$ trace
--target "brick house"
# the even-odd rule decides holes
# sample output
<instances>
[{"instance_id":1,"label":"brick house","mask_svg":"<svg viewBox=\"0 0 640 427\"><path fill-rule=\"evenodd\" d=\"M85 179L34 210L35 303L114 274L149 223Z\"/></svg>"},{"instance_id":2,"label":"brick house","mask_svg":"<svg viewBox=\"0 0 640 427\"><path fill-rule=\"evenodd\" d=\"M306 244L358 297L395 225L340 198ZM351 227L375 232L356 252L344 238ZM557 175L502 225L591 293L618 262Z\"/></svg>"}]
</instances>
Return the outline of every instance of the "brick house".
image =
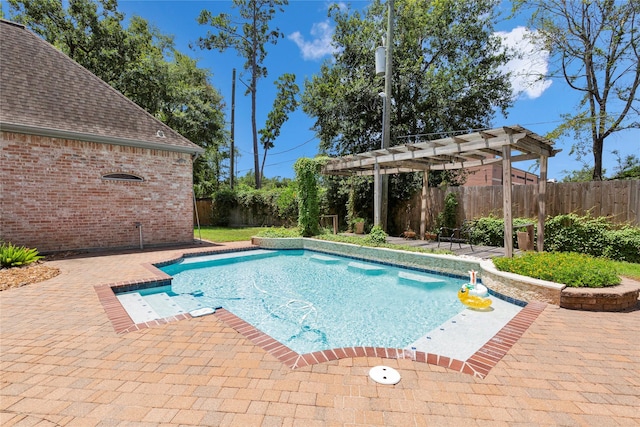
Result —
<instances>
[{"instance_id":1,"label":"brick house","mask_svg":"<svg viewBox=\"0 0 640 427\"><path fill-rule=\"evenodd\" d=\"M503 173L501 163L495 163L486 165L469 168L465 169L468 175L464 186L488 186L497 185L499 186L503 184ZM527 185L538 184L538 177L536 174L512 167L511 170L511 174L512 184L517 185Z\"/></svg>"},{"instance_id":2,"label":"brick house","mask_svg":"<svg viewBox=\"0 0 640 427\"><path fill-rule=\"evenodd\" d=\"M174 131L42 39L20 25L0 20L0 211L0 240L36 248L42 252L82 249L131 248L142 246L181 244L193 241L192 161L204 150Z\"/></svg>"}]
</instances>

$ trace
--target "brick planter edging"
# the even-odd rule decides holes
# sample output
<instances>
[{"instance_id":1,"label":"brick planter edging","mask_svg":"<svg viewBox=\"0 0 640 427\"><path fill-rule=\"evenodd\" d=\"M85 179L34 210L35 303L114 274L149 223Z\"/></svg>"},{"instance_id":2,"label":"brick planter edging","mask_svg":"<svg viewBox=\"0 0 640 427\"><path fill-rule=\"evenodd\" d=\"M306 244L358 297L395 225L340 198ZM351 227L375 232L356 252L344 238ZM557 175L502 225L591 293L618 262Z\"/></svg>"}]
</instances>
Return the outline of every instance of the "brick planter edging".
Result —
<instances>
[{"instance_id":1,"label":"brick planter edging","mask_svg":"<svg viewBox=\"0 0 640 427\"><path fill-rule=\"evenodd\" d=\"M640 283L623 277L621 285L605 288L576 288L566 287L561 291L560 307L568 309L588 311L598 311L613 312L622 311L634 307L638 302L640 291Z\"/></svg>"}]
</instances>

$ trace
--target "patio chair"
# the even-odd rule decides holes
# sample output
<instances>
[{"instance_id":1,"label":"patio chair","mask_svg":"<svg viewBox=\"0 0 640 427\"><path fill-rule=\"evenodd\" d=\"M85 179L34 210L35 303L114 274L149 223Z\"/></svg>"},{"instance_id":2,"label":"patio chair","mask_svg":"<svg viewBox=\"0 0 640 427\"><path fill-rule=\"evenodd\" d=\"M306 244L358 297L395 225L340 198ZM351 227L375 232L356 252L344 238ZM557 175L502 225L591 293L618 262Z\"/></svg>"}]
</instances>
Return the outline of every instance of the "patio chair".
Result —
<instances>
[{"instance_id":1,"label":"patio chair","mask_svg":"<svg viewBox=\"0 0 640 427\"><path fill-rule=\"evenodd\" d=\"M462 226L458 228L441 227L438 232L437 236L439 248L442 241L446 242L450 242L450 251L452 248L453 243L458 243L460 248L462 248L462 243L469 244L473 252L473 247L471 241L471 235L473 230L474 222L472 221L464 220Z\"/></svg>"}]
</instances>

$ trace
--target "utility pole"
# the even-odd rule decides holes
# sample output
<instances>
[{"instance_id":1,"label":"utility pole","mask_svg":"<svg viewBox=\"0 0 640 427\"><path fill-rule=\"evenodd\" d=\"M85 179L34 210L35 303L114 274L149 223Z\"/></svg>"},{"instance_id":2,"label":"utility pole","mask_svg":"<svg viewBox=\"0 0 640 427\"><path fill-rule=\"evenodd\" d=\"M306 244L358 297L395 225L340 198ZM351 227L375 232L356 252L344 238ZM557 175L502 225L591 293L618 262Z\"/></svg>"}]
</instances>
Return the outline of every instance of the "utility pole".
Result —
<instances>
[{"instance_id":1,"label":"utility pole","mask_svg":"<svg viewBox=\"0 0 640 427\"><path fill-rule=\"evenodd\" d=\"M233 68L232 73L232 90L231 113L231 127L230 150L230 188L233 189L234 188L235 150L234 144L235 132L235 90L236 74L236 70L237 69Z\"/></svg>"},{"instance_id":2,"label":"utility pole","mask_svg":"<svg viewBox=\"0 0 640 427\"><path fill-rule=\"evenodd\" d=\"M388 10L388 17L386 39L386 52L385 75L385 107L383 110L384 122L383 129L382 148L388 148L390 143L390 126L392 90L392 61L393 39L394 13L394 0L387 0ZM388 206L388 184L389 182L387 174L382 174L381 179L382 188L381 195L381 226L386 232L387 228Z\"/></svg>"}]
</instances>

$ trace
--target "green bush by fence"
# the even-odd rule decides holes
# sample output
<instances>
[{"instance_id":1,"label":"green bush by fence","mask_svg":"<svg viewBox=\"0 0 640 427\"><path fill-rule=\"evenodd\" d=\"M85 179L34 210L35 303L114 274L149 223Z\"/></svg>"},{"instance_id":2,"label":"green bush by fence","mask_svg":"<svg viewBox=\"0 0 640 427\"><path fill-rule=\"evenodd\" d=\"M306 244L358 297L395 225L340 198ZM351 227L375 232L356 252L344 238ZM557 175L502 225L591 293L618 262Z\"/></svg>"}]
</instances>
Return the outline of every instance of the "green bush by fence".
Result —
<instances>
[{"instance_id":1,"label":"green bush by fence","mask_svg":"<svg viewBox=\"0 0 640 427\"><path fill-rule=\"evenodd\" d=\"M579 216L575 214L566 214L548 218L545 223L544 250L551 252L575 252L598 257L606 257L613 260L640 263L640 228L626 225L621 226L614 224L604 217ZM472 243L489 246L502 246L504 241L504 219L492 216L477 219L471 235ZM537 221L527 218L513 218L514 229L518 226Z\"/></svg>"}]
</instances>

